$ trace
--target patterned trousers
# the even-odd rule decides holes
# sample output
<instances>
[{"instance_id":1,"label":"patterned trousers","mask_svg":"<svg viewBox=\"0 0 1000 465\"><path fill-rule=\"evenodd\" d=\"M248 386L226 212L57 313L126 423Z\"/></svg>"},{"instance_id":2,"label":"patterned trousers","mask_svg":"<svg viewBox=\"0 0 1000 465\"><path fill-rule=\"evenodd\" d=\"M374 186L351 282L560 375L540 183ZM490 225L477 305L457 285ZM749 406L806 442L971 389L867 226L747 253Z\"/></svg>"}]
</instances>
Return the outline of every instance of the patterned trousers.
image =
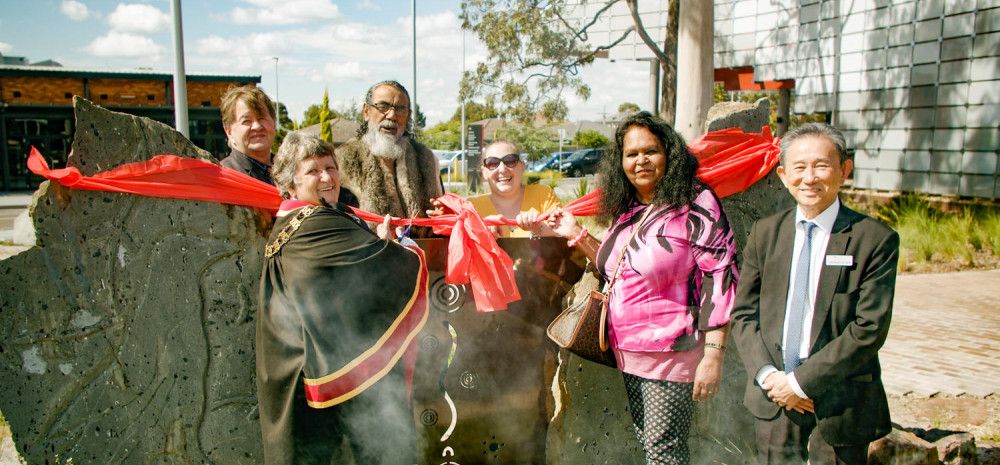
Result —
<instances>
[{"instance_id":1,"label":"patterned trousers","mask_svg":"<svg viewBox=\"0 0 1000 465\"><path fill-rule=\"evenodd\" d=\"M693 390L693 383L685 383L647 379L623 373L625 385L636 434L644 449L647 465L687 465L689 461L688 436L694 411Z\"/></svg>"}]
</instances>

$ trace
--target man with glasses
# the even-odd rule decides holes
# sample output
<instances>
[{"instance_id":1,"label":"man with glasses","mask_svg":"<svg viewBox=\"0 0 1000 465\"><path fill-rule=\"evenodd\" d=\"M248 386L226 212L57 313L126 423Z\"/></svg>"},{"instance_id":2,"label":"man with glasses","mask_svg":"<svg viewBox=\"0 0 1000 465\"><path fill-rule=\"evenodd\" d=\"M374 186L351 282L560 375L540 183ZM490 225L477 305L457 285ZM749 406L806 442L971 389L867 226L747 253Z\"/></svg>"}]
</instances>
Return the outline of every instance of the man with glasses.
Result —
<instances>
[{"instance_id":1,"label":"man with glasses","mask_svg":"<svg viewBox=\"0 0 1000 465\"><path fill-rule=\"evenodd\" d=\"M343 184L358 195L361 209L382 215L389 214L396 217L426 217L425 211L433 209L430 200L443 194L443 189L437 159L429 149L416 141L410 129L412 122L409 94L399 82L389 80L377 83L370 88L365 97L362 110L364 121L360 127L357 136L338 148L337 157L343 179ZM430 231L421 231L415 235L423 237Z\"/></svg>"},{"instance_id":2,"label":"man with glasses","mask_svg":"<svg viewBox=\"0 0 1000 465\"><path fill-rule=\"evenodd\" d=\"M781 141L781 160L776 172L796 202L796 207L755 222L746 243L730 328L748 376L743 403L754 416L760 465L810 464L866 465L869 443L891 432L890 414L877 353L887 338L892 312L900 236L884 224L844 206L837 195L854 165L847 155L845 135L827 123L807 123L789 131Z\"/></svg>"}]
</instances>

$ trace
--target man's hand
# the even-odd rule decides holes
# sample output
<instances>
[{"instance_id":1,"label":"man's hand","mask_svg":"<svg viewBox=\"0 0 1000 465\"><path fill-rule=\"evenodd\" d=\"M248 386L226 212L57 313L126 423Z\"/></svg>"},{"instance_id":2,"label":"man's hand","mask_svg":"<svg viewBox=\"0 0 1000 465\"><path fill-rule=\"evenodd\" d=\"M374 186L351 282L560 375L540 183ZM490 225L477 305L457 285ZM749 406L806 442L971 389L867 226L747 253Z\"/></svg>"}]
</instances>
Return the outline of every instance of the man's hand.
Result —
<instances>
[{"instance_id":1,"label":"man's hand","mask_svg":"<svg viewBox=\"0 0 1000 465\"><path fill-rule=\"evenodd\" d=\"M788 382L787 374L779 371L776 371L767 376L762 384L762 388L767 392L769 398L780 406L789 411L794 410L800 413L808 412L813 414L814 410L813 400L809 399L804 399L795 394Z\"/></svg>"},{"instance_id":2,"label":"man's hand","mask_svg":"<svg viewBox=\"0 0 1000 465\"><path fill-rule=\"evenodd\" d=\"M445 214L445 207L441 202L436 199L431 199L431 203L434 208L433 209L429 209L425 211L426 215L431 218Z\"/></svg>"}]
</instances>

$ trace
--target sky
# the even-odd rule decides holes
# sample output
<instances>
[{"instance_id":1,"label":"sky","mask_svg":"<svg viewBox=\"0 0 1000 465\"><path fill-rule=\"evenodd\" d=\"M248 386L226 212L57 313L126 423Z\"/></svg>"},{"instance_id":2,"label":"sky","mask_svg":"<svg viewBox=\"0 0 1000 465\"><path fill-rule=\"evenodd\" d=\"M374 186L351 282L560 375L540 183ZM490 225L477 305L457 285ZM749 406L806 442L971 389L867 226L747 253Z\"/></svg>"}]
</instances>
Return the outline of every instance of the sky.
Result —
<instances>
[{"instance_id":1,"label":"sky","mask_svg":"<svg viewBox=\"0 0 1000 465\"><path fill-rule=\"evenodd\" d=\"M304 111L310 104L319 104L326 88L334 109L360 103L367 88L374 82L395 78L413 92L412 19L409 0L182 0L182 14L186 72L230 74L262 76L259 86L286 105L292 118L300 122ZM31 62L53 59L66 67L105 70L145 69L172 74L174 67L173 30L169 0L0 0L0 54L25 57ZM430 125L449 119L459 105L457 91L463 68L463 34L459 17L461 0L418 0L417 5L417 100ZM604 114L613 115L622 102L634 102L645 108L648 98L647 63L599 60L580 74L593 90L589 100L569 99L570 120L600 120ZM471 69L489 53L471 32L464 34L465 48L464 69Z\"/></svg>"}]
</instances>

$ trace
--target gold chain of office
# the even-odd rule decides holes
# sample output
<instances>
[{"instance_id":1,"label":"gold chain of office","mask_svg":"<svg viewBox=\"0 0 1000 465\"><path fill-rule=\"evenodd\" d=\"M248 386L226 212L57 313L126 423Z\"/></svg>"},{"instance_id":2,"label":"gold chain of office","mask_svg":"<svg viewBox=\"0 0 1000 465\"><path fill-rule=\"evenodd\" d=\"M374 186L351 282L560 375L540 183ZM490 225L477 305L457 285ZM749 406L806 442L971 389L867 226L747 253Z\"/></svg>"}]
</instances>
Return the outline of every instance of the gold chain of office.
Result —
<instances>
[{"instance_id":1,"label":"gold chain of office","mask_svg":"<svg viewBox=\"0 0 1000 465\"><path fill-rule=\"evenodd\" d=\"M278 234L274 242L266 246L265 251L265 257L269 258L276 254L286 242L287 243L291 236L301 225L303 221L314 213L320 207L316 206L308 206L302 208L296 215Z\"/></svg>"}]
</instances>

